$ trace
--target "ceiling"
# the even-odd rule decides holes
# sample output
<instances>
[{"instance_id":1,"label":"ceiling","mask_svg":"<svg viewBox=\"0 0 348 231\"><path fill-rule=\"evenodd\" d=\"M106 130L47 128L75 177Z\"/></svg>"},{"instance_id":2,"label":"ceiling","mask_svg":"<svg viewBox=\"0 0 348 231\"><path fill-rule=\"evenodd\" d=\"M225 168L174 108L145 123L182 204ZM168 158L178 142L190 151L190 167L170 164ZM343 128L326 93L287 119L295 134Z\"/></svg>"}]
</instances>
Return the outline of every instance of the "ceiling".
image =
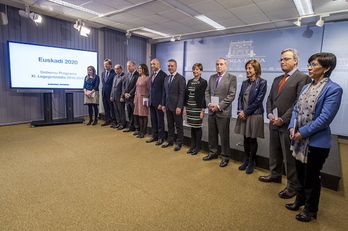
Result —
<instances>
[{"instance_id":1,"label":"ceiling","mask_svg":"<svg viewBox=\"0 0 348 231\"><path fill-rule=\"evenodd\" d=\"M108 27L123 31L127 31L148 38L149 43L167 42L172 38L184 40L196 38L211 37L232 34L236 34L285 28L296 27L293 23L299 16L294 4L292 0L91 0L87 1L79 0L64 0L70 3L104 14L102 17L80 11L45 0L0 0L0 3L24 9L26 4L30 6L30 10L42 15L44 17L45 15L74 22L79 18L88 26L96 28ZM302 18L302 26L314 26L321 14L326 23L331 22L348 20L348 0L313 0L314 15ZM225 30L217 30L194 17L197 14L203 14L225 27ZM167 34L165 37L141 30L144 27L151 29Z\"/></svg>"}]
</instances>

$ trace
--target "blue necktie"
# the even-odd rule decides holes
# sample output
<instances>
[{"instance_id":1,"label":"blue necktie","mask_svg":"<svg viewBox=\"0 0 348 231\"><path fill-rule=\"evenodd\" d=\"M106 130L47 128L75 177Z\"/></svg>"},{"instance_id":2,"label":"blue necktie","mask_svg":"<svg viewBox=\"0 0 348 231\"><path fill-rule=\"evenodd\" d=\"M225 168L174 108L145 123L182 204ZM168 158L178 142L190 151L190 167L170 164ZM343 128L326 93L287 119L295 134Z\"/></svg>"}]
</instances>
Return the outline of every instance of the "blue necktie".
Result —
<instances>
[{"instance_id":1,"label":"blue necktie","mask_svg":"<svg viewBox=\"0 0 348 231\"><path fill-rule=\"evenodd\" d=\"M216 80L216 87L217 87L222 76L220 75L219 75Z\"/></svg>"},{"instance_id":2,"label":"blue necktie","mask_svg":"<svg viewBox=\"0 0 348 231\"><path fill-rule=\"evenodd\" d=\"M168 87L170 87L172 82L173 75L168 76L170 77L168 83Z\"/></svg>"}]
</instances>

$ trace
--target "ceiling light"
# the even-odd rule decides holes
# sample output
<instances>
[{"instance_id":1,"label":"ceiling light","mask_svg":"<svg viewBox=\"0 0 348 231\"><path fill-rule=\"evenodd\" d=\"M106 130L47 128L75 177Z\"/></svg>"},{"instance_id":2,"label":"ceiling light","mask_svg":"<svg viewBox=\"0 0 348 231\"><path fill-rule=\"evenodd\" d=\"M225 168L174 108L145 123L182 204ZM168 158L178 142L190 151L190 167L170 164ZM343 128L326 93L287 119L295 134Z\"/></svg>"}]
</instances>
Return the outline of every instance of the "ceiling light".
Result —
<instances>
[{"instance_id":1,"label":"ceiling light","mask_svg":"<svg viewBox=\"0 0 348 231\"><path fill-rule=\"evenodd\" d=\"M142 27L142 30L152 33L160 35L164 37L168 37L169 35L166 34L158 31L154 30L144 27L143 29Z\"/></svg>"},{"instance_id":2,"label":"ceiling light","mask_svg":"<svg viewBox=\"0 0 348 231\"><path fill-rule=\"evenodd\" d=\"M99 16L103 15L103 14L86 8L76 5L72 4L71 3L59 0L49 0L47 1L51 2L64 6L77 10L88 13Z\"/></svg>"},{"instance_id":3,"label":"ceiling light","mask_svg":"<svg viewBox=\"0 0 348 231\"><path fill-rule=\"evenodd\" d=\"M196 15L195 17L200 20L219 30L221 30L225 29L225 27L216 22L209 18L203 15Z\"/></svg>"},{"instance_id":4,"label":"ceiling light","mask_svg":"<svg viewBox=\"0 0 348 231\"><path fill-rule=\"evenodd\" d=\"M90 29L86 27L83 25L80 30L80 34L81 36L88 37L88 36L90 33Z\"/></svg>"},{"instance_id":5,"label":"ceiling light","mask_svg":"<svg viewBox=\"0 0 348 231\"><path fill-rule=\"evenodd\" d=\"M21 16L25 18L29 18L34 21L36 25L37 25L42 22L42 17L39 15L33 12L30 12L30 7L27 5L25 5L25 11L23 10L19 10L20 17Z\"/></svg>"},{"instance_id":6,"label":"ceiling light","mask_svg":"<svg viewBox=\"0 0 348 231\"><path fill-rule=\"evenodd\" d=\"M128 31L127 32L125 35L127 38L128 40L130 38L132 34Z\"/></svg>"},{"instance_id":7,"label":"ceiling light","mask_svg":"<svg viewBox=\"0 0 348 231\"><path fill-rule=\"evenodd\" d=\"M293 22L296 26L300 27L301 25L301 18L298 18L298 20L294 22Z\"/></svg>"},{"instance_id":8,"label":"ceiling light","mask_svg":"<svg viewBox=\"0 0 348 231\"><path fill-rule=\"evenodd\" d=\"M8 23L8 19L7 14L6 14L2 12L0 12L0 25L7 25Z\"/></svg>"},{"instance_id":9,"label":"ceiling light","mask_svg":"<svg viewBox=\"0 0 348 231\"><path fill-rule=\"evenodd\" d=\"M300 16L309 15L314 13L313 9L312 2L311 0L293 0L293 1Z\"/></svg>"},{"instance_id":10,"label":"ceiling light","mask_svg":"<svg viewBox=\"0 0 348 231\"><path fill-rule=\"evenodd\" d=\"M322 27L324 24L324 22L321 15L320 18L316 23L316 26Z\"/></svg>"},{"instance_id":11,"label":"ceiling light","mask_svg":"<svg viewBox=\"0 0 348 231\"><path fill-rule=\"evenodd\" d=\"M171 42L175 42L175 40L174 35L170 40Z\"/></svg>"}]
</instances>

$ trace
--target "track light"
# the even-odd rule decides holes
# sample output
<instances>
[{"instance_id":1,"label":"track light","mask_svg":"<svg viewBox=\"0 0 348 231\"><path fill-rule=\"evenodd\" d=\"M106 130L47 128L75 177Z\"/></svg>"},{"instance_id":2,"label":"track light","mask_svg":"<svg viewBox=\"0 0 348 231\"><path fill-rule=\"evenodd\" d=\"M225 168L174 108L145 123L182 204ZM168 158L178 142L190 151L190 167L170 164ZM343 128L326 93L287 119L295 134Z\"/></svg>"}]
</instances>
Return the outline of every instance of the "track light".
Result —
<instances>
[{"instance_id":1,"label":"track light","mask_svg":"<svg viewBox=\"0 0 348 231\"><path fill-rule=\"evenodd\" d=\"M34 21L34 22L37 26L39 25L37 24L42 22L42 16L40 16L40 15L33 12L30 12L30 9L28 5L25 5L25 11L23 10L19 10L20 17L21 16L27 18L29 18Z\"/></svg>"},{"instance_id":2,"label":"track light","mask_svg":"<svg viewBox=\"0 0 348 231\"><path fill-rule=\"evenodd\" d=\"M298 18L298 20L294 22L293 22L296 26L300 27L301 25L301 18Z\"/></svg>"},{"instance_id":3,"label":"track light","mask_svg":"<svg viewBox=\"0 0 348 231\"><path fill-rule=\"evenodd\" d=\"M321 15L320 18L316 23L316 26L322 27L324 24L324 22Z\"/></svg>"},{"instance_id":4,"label":"track light","mask_svg":"<svg viewBox=\"0 0 348 231\"><path fill-rule=\"evenodd\" d=\"M171 42L175 42L175 40L174 35L170 40Z\"/></svg>"},{"instance_id":5,"label":"track light","mask_svg":"<svg viewBox=\"0 0 348 231\"><path fill-rule=\"evenodd\" d=\"M127 32L125 35L128 40L130 38L132 34L128 31Z\"/></svg>"},{"instance_id":6,"label":"track light","mask_svg":"<svg viewBox=\"0 0 348 231\"><path fill-rule=\"evenodd\" d=\"M73 26L77 31L79 31L81 36L88 37L88 36L90 33L90 29L85 26L84 22L82 22L79 18Z\"/></svg>"}]
</instances>

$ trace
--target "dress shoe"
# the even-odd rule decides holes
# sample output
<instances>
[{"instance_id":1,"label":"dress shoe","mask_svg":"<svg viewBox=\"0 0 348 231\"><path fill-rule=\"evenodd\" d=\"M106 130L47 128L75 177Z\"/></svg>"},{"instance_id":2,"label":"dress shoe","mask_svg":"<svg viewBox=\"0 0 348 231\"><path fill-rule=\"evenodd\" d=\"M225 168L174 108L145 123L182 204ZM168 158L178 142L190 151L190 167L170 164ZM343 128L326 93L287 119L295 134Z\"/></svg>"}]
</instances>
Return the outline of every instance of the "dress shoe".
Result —
<instances>
[{"instance_id":1,"label":"dress shoe","mask_svg":"<svg viewBox=\"0 0 348 231\"><path fill-rule=\"evenodd\" d=\"M116 129L119 130L123 130L124 127L121 125Z\"/></svg>"},{"instance_id":2,"label":"dress shoe","mask_svg":"<svg viewBox=\"0 0 348 231\"><path fill-rule=\"evenodd\" d=\"M161 145L163 143L163 139L158 139L158 141L156 143L157 146Z\"/></svg>"},{"instance_id":3,"label":"dress shoe","mask_svg":"<svg viewBox=\"0 0 348 231\"><path fill-rule=\"evenodd\" d=\"M290 190L290 189L286 187L285 189L278 193L279 197L285 199L289 199L295 196L296 195L296 191Z\"/></svg>"},{"instance_id":4,"label":"dress shoe","mask_svg":"<svg viewBox=\"0 0 348 231\"><path fill-rule=\"evenodd\" d=\"M197 155L199 151L200 150L193 150L191 154L192 155Z\"/></svg>"},{"instance_id":5,"label":"dress shoe","mask_svg":"<svg viewBox=\"0 0 348 231\"><path fill-rule=\"evenodd\" d=\"M115 126L118 126L114 123L113 122L110 126L110 128L118 128Z\"/></svg>"},{"instance_id":6,"label":"dress shoe","mask_svg":"<svg viewBox=\"0 0 348 231\"><path fill-rule=\"evenodd\" d=\"M137 138L144 138L144 135L139 133L136 137Z\"/></svg>"},{"instance_id":7,"label":"dress shoe","mask_svg":"<svg viewBox=\"0 0 348 231\"><path fill-rule=\"evenodd\" d=\"M150 143L158 140L157 138L152 137L148 140L146 140L146 143Z\"/></svg>"},{"instance_id":8,"label":"dress shoe","mask_svg":"<svg viewBox=\"0 0 348 231\"><path fill-rule=\"evenodd\" d=\"M293 203L286 204L285 206L288 210L297 211L300 207L304 205L304 203L301 203L295 200L295 202Z\"/></svg>"},{"instance_id":9,"label":"dress shoe","mask_svg":"<svg viewBox=\"0 0 348 231\"><path fill-rule=\"evenodd\" d=\"M213 159L217 159L218 157L218 155L212 154L208 154L207 156L203 157L203 161L208 161Z\"/></svg>"},{"instance_id":10,"label":"dress shoe","mask_svg":"<svg viewBox=\"0 0 348 231\"><path fill-rule=\"evenodd\" d=\"M165 148L171 146L173 146L173 143L168 143L168 142L164 144L160 147Z\"/></svg>"},{"instance_id":11,"label":"dress shoe","mask_svg":"<svg viewBox=\"0 0 348 231\"><path fill-rule=\"evenodd\" d=\"M107 126L111 124L108 122L103 122L105 123L101 124L101 126Z\"/></svg>"},{"instance_id":12,"label":"dress shoe","mask_svg":"<svg viewBox=\"0 0 348 231\"><path fill-rule=\"evenodd\" d=\"M92 122L92 126L97 125L98 119L95 119L93 123Z\"/></svg>"},{"instance_id":13,"label":"dress shoe","mask_svg":"<svg viewBox=\"0 0 348 231\"><path fill-rule=\"evenodd\" d=\"M281 183L282 179L282 176L279 176L273 177L270 175L266 176L260 176L258 179L263 182L270 182Z\"/></svg>"},{"instance_id":14,"label":"dress shoe","mask_svg":"<svg viewBox=\"0 0 348 231\"><path fill-rule=\"evenodd\" d=\"M93 121L91 120L85 125L91 125Z\"/></svg>"},{"instance_id":15,"label":"dress shoe","mask_svg":"<svg viewBox=\"0 0 348 231\"><path fill-rule=\"evenodd\" d=\"M221 161L219 166L222 167L226 167L228 165L229 161L230 160L223 160Z\"/></svg>"},{"instance_id":16,"label":"dress shoe","mask_svg":"<svg viewBox=\"0 0 348 231\"><path fill-rule=\"evenodd\" d=\"M193 149L190 149L185 153L189 154L193 153Z\"/></svg>"},{"instance_id":17,"label":"dress shoe","mask_svg":"<svg viewBox=\"0 0 348 231\"><path fill-rule=\"evenodd\" d=\"M176 145L174 149L174 151L179 151L181 149L181 145Z\"/></svg>"},{"instance_id":18,"label":"dress shoe","mask_svg":"<svg viewBox=\"0 0 348 231\"><path fill-rule=\"evenodd\" d=\"M134 129L129 129L131 128L125 130L122 132L131 132L136 130Z\"/></svg>"},{"instance_id":19,"label":"dress shoe","mask_svg":"<svg viewBox=\"0 0 348 231\"><path fill-rule=\"evenodd\" d=\"M297 213L296 218L298 221L307 222L311 221L312 218L317 219L317 212L310 212L305 208L304 208L301 213L298 214Z\"/></svg>"},{"instance_id":20,"label":"dress shoe","mask_svg":"<svg viewBox=\"0 0 348 231\"><path fill-rule=\"evenodd\" d=\"M139 131L135 131L133 134L134 136L139 135Z\"/></svg>"}]
</instances>

